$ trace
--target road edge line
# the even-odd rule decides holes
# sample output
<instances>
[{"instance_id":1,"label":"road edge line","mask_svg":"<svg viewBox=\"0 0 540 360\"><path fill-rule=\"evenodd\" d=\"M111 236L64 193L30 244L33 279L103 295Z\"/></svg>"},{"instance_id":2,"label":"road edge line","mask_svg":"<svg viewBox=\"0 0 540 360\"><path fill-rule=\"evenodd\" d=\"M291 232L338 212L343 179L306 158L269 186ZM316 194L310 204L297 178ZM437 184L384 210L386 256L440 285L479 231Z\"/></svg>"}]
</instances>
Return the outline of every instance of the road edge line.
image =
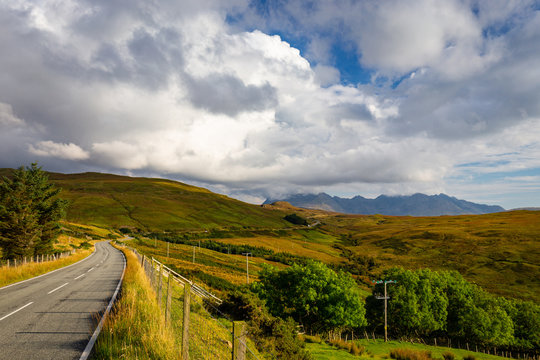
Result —
<instances>
[{"instance_id":1,"label":"road edge line","mask_svg":"<svg viewBox=\"0 0 540 360\"><path fill-rule=\"evenodd\" d=\"M83 352L79 360L87 360L102 329L104 322L110 311L115 301L123 281L124 276L127 263L126 257L121 250L117 249L123 256L124 266L122 274L118 284L114 293L97 327L88 343Z\"/></svg>"},{"instance_id":2,"label":"road edge line","mask_svg":"<svg viewBox=\"0 0 540 360\"><path fill-rule=\"evenodd\" d=\"M97 250L94 244L94 251L88 256L74 263L48 272L31 278L7 285L3 287L0 287L0 291L1 290L17 285L36 279L50 274L55 272L61 270L65 269L82 262L88 259L94 255Z\"/></svg>"}]
</instances>

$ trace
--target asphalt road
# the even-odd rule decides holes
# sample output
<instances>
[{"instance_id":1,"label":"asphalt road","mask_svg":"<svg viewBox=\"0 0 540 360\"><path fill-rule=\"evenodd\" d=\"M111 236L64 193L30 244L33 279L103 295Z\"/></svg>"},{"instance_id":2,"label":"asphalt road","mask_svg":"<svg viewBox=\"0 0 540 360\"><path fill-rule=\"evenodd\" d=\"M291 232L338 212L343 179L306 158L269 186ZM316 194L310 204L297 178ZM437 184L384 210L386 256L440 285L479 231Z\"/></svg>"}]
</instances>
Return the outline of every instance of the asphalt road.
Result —
<instances>
[{"instance_id":1,"label":"asphalt road","mask_svg":"<svg viewBox=\"0 0 540 360\"><path fill-rule=\"evenodd\" d=\"M36 278L0 289L0 360L37 359L79 359L91 337L103 312L107 306L121 278L125 262L123 254L106 242L96 243L96 250L92 255L80 262Z\"/></svg>"}]
</instances>

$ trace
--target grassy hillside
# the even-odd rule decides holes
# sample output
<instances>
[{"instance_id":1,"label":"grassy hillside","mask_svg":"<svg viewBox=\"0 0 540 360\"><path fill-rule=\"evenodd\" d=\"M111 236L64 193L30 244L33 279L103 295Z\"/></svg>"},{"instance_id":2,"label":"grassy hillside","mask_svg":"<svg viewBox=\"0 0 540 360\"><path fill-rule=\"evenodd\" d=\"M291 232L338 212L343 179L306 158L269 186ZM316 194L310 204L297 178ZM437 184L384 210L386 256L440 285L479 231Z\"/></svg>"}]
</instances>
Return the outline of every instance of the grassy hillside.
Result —
<instances>
[{"instance_id":1,"label":"grassy hillside","mask_svg":"<svg viewBox=\"0 0 540 360\"><path fill-rule=\"evenodd\" d=\"M329 216L324 219L322 230L339 236L345 255L350 251L357 258L367 257L375 259L379 270L396 265L411 269L427 267L434 269L452 269L457 270L470 281L477 283L490 292L506 296L540 301L540 212L528 211L509 212L481 215L430 217L351 216Z\"/></svg>"},{"instance_id":2,"label":"grassy hillside","mask_svg":"<svg viewBox=\"0 0 540 360\"><path fill-rule=\"evenodd\" d=\"M213 193L205 189L170 180L151 178L138 178L97 173L67 174L49 173L50 180L63 189L61 196L70 201L67 217L68 221L105 227L127 227L150 231L171 231L202 230L216 228L279 228L291 225L282 219L284 215L281 211L268 210L258 206L244 203L226 196ZM9 175L10 169L0 169L0 175Z\"/></svg>"}]
</instances>

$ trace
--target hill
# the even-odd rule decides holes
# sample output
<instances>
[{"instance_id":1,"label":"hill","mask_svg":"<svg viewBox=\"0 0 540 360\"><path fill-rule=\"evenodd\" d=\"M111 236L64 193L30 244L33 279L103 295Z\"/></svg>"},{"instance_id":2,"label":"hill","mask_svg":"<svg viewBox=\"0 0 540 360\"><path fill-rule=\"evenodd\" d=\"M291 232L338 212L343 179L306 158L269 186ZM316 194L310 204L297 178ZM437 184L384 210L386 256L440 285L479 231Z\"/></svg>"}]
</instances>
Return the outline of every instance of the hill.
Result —
<instances>
[{"instance_id":1,"label":"hill","mask_svg":"<svg viewBox=\"0 0 540 360\"><path fill-rule=\"evenodd\" d=\"M374 199L370 199L359 196L354 197L350 199L335 196L331 196L325 193L320 193L316 195L312 194L297 194L284 199L276 200L266 200L264 204L268 204L278 201L284 201L298 207L313 209L318 209L351 214L363 214L368 215L377 214L399 216L432 216L449 215L482 214L504 211L503 207L479 204L462 200L443 194L429 196L424 194L416 194L409 196L388 196L382 195Z\"/></svg>"},{"instance_id":2,"label":"hill","mask_svg":"<svg viewBox=\"0 0 540 360\"><path fill-rule=\"evenodd\" d=\"M283 219L285 213L249 204L197 187L166 179L131 177L97 173L67 174L49 173L49 179L62 189L61 197L69 200L70 204L67 214L67 220L71 222L98 226L108 228L112 227L117 229L123 227L145 231L201 231L224 228L279 228L291 225ZM9 175L12 171L8 169L0 169L0 175Z\"/></svg>"}]
</instances>

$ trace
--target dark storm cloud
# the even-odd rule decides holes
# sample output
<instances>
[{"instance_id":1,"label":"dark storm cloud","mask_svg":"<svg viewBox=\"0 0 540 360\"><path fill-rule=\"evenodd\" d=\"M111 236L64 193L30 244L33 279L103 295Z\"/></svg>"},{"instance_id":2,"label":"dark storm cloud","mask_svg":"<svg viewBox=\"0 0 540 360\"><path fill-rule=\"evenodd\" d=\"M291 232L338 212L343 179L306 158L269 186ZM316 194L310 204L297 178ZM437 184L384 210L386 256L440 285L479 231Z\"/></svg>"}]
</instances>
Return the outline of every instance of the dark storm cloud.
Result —
<instances>
[{"instance_id":1,"label":"dark storm cloud","mask_svg":"<svg viewBox=\"0 0 540 360\"><path fill-rule=\"evenodd\" d=\"M201 78L195 78L187 76L185 78L189 91L189 98L193 105L207 110L214 113L221 113L232 116L245 111L261 111L277 105L277 97L276 90L269 83L261 86L247 85L241 80L231 75L216 74Z\"/></svg>"}]
</instances>

